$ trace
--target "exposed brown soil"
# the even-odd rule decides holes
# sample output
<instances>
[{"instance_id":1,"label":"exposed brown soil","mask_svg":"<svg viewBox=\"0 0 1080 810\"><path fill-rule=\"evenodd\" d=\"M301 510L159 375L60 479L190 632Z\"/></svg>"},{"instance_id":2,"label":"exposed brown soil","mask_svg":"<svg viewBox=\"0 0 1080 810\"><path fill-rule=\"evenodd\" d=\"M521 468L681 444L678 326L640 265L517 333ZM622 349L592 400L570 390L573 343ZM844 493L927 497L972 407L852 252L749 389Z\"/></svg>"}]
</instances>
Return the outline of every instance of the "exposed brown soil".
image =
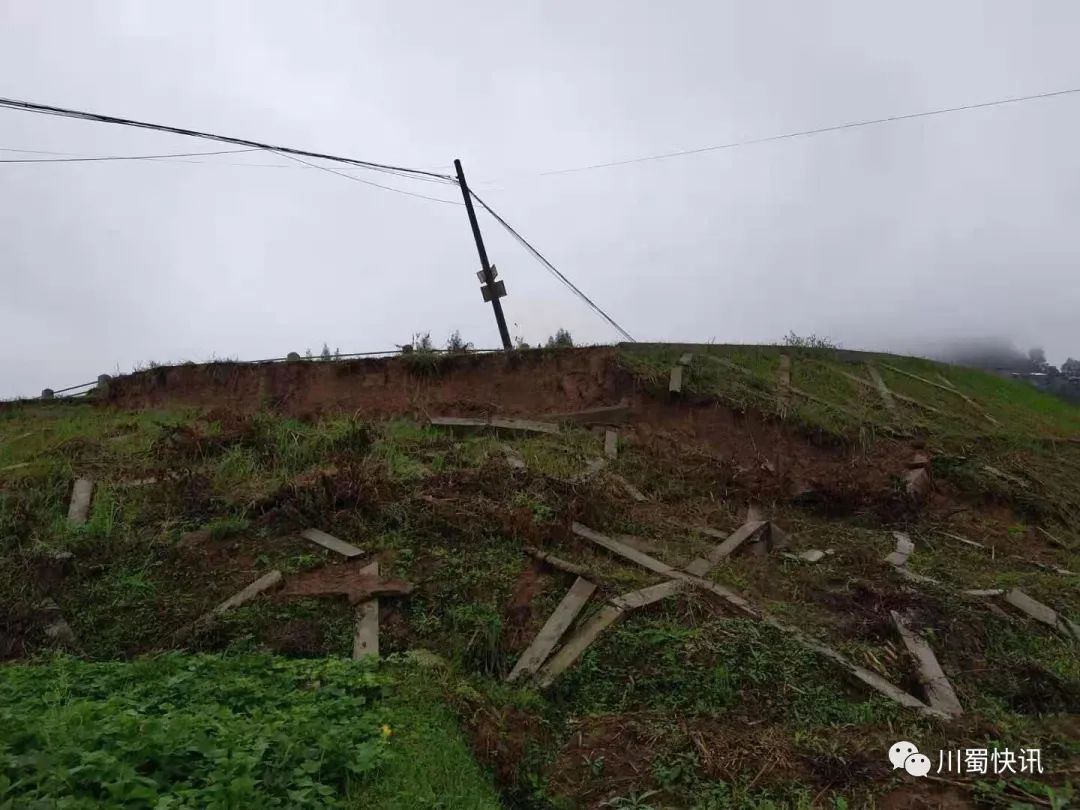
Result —
<instances>
[{"instance_id":1,"label":"exposed brown soil","mask_svg":"<svg viewBox=\"0 0 1080 810\"><path fill-rule=\"evenodd\" d=\"M335 565L329 565L307 572L288 576L283 586L276 594L275 598L284 599L313 596L346 596L351 604L355 604L374 596L398 596L410 594L414 586L405 580L361 573L362 569L371 562L351 560Z\"/></svg>"},{"instance_id":2,"label":"exposed brown soil","mask_svg":"<svg viewBox=\"0 0 1080 810\"><path fill-rule=\"evenodd\" d=\"M43 633L44 623L30 611L26 611L16 614L6 613L0 615L0 661L15 660L25 657L30 650L35 648L40 644Z\"/></svg>"},{"instance_id":3,"label":"exposed brown soil","mask_svg":"<svg viewBox=\"0 0 1080 810\"><path fill-rule=\"evenodd\" d=\"M625 793L636 784L649 782L652 763L657 760L659 735L650 729L651 716L622 714L583 718L550 769L553 793L558 796L572 797L584 807L595 807L614 794Z\"/></svg>"},{"instance_id":4,"label":"exposed brown soil","mask_svg":"<svg viewBox=\"0 0 1080 810\"><path fill-rule=\"evenodd\" d=\"M264 640L271 649L284 655L296 657L320 657L328 654L322 623L315 619L294 619L281 624L275 624L268 628Z\"/></svg>"},{"instance_id":5,"label":"exposed brown soil","mask_svg":"<svg viewBox=\"0 0 1080 810\"><path fill-rule=\"evenodd\" d=\"M157 368L116 379L110 387L109 402L127 410L174 404L223 409L246 415L267 408L294 416L354 412L370 418L415 414L549 413L617 403L619 394L634 388L631 378L616 368L613 348L598 348L567 351L460 355L439 358L434 376L420 373L411 366L409 357L349 360L330 363L302 362L253 365L226 363Z\"/></svg>"},{"instance_id":6,"label":"exposed brown soil","mask_svg":"<svg viewBox=\"0 0 1080 810\"><path fill-rule=\"evenodd\" d=\"M878 798L876 806L881 810L974 810L977 806L968 794L959 788L946 784L924 780L917 780L912 784L898 788Z\"/></svg>"},{"instance_id":7,"label":"exposed brown soil","mask_svg":"<svg viewBox=\"0 0 1080 810\"><path fill-rule=\"evenodd\" d=\"M520 650L528 641L530 626L533 615L532 601L542 587L541 574L543 566L539 560L532 559L520 575L505 610L505 618L503 624L503 649L509 651Z\"/></svg>"}]
</instances>

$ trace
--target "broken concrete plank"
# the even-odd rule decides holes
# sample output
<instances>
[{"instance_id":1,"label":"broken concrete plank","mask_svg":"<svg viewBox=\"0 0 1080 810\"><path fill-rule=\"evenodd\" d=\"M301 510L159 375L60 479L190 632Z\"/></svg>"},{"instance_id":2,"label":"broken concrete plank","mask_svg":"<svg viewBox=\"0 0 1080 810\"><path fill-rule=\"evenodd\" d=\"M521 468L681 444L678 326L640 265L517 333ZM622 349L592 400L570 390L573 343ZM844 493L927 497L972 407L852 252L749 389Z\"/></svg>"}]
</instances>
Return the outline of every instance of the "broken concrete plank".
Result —
<instances>
[{"instance_id":1,"label":"broken concrete plank","mask_svg":"<svg viewBox=\"0 0 1080 810\"><path fill-rule=\"evenodd\" d=\"M929 457L926 453L919 451L914 454L911 460L907 464L908 469L928 468L931 462Z\"/></svg>"},{"instance_id":2,"label":"broken concrete plank","mask_svg":"<svg viewBox=\"0 0 1080 810\"><path fill-rule=\"evenodd\" d=\"M1070 548L1069 544L1052 534L1041 526L1036 526L1036 529L1041 533L1053 544L1067 550Z\"/></svg>"},{"instance_id":3,"label":"broken concrete plank","mask_svg":"<svg viewBox=\"0 0 1080 810\"><path fill-rule=\"evenodd\" d=\"M983 409L972 399L965 394L953 387L944 385L906 371L892 365L883 363L884 367L898 374L934 387L958 397L980 412L983 417L999 427L1001 423Z\"/></svg>"},{"instance_id":4,"label":"broken concrete plank","mask_svg":"<svg viewBox=\"0 0 1080 810\"><path fill-rule=\"evenodd\" d=\"M300 536L306 539L338 553L348 558L358 557L364 553L361 549L317 529L309 529L301 532Z\"/></svg>"},{"instance_id":5,"label":"broken concrete plank","mask_svg":"<svg viewBox=\"0 0 1080 810\"><path fill-rule=\"evenodd\" d=\"M896 408L892 392L887 387L884 380L875 366L871 363L866 363L867 369L875 388L878 392L886 408L891 412L895 412Z\"/></svg>"},{"instance_id":6,"label":"broken concrete plank","mask_svg":"<svg viewBox=\"0 0 1080 810\"><path fill-rule=\"evenodd\" d=\"M546 563L556 569L582 577L592 576L594 573L584 566L569 562L558 557L531 546L523 546L525 553L533 557Z\"/></svg>"},{"instance_id":7,"label":"broken concrete plank","mask_svg":"<svg viewBox=\"0 0 1080 810\"><path fill-rule=\"evenodd\" d=\"M617 457L618 441L618 435L616 431L610 429L605 432L604 445L604 451L606 456L610 459L614 459Z\"/></svg>"},{"instance_id":8,"label":"broken concrete plank","mask_svg":"<svg viewBox=\"0 0 1080 810\"><path fill-rule=\"evenodd\" d=\"M953 533L941 531L940 533L944 536L970 546L984 550L988 550L988 547L981 543L976 542Z\"/></svg>"},{"instance_id":9,"label":"broken concrete plank","mask_svg":"<svg viewBox=\"0 0 1080 810\"><path fill-rule=\"evenodd\" d=\"M941 383L953 391L957 390L955 386L946 378L942 374L935 372L935 375Z\"/></svg>"},{"instance_id":10,"label":"broken concrete plank","mask_svg":"<svg viewBox=\"0 0 1080 810\"><path fill-rule=\"evenodd\" d=\"M619 424L627 421L629 414L629 404L624 401L617 405L611 406L604 406L554 415L548 418L561 422L566 422L581 425L600 425Z\"/></svg>"},{"instance_id":11,"label":"broken concrete plank","mask_svg":"<svg viewBox=\"0 0 1080 810\"><path fill-rule=\"evenodd\" d=\"M904 578L920 584L938 585L942 584L939 581L928 576L912 571L905 566L895 566L894 570Z\"/></svg>"},{"instance_id":12,"label":"broken concrete plank","mask_svg":"<svg viewBox=\"0 0 1080 810\"><path fill-rule=\"evenodd\" d=\"M93 490L93 482L85 478L77 478L73 485L68 515L68 521L74 525L86 524Z\"/></svg>"},{"instance_id":13,"label":"broken concrete plank","mask_svg":"<svg viewBox=\"0 0 1080 810\"><path fill-rule=\"evenodd\" d=\"M489 421L489 425L496 429L526 432L535 432L549 434L557 434L561 431L559 425L555 423L513 418L492 417Z\"/></svg>"},{"instance_id":14,"label":"broken concrete plank","mask_svg":"<svg viewBox=\"0 0 1080 810\"><path fill-rule=\"evenodd\" d=\"M511 469L520 470L526 469L526 464L522 456L514 449L505 444L501 446L507 464Z\"/></svg>"},{"instance_id":15,"label":"broken concrete plank","mask_svg":"<svg viewBox=\"0 0 1080 810\"><path fill-rule=\"evenodd\" d=\"M599 545L647 569L674 579L682 580L701 590L711 592L744 613L755 617L759 614L745 599L729 589L686 570L680 570L666 564L625 544L597 532L575 521L572 525L574 533Z\"/></svg>"},{"instance_id":16,"label":"broken concrete plank","mask_svg":"<svg viewBox=\"0 0 1080 810\"><path fill-rule=\"evenodd\" d=\"M769 521L766 534L768 538L768 547L773 550L782 550L790 547L790 540L787 532L782 529L773 521ZM826 554L832 553L831 550L826 550Z\"/></svg>"},{"instance_id":17,"label":"broken concrete plank","mask_svg":"<svg viewBox=\"0 0 1080 810\"><path fill-rule=\"evenodd\" d=\"M729 536L730 532L726 532L706 526L696 526L692 525L687 527L692 530L720 540L726 540Z\"/></svg>"},{"instance_id":18,"label":"broken concrete plank","mask_svg":"<svg viewBox=\"0 0 1080 810\"><path fill-rule=\"evenodd\" d=\"M905 493L912 498L922 498L930 491L930 478L926 468L907 469L904 476Z\"/></svg>"},{"instance_id":19,"label":"broken concrete plank","mask_svg":"<svg viewBox=\"0 0 1080 810\"><path fill-rule=\"evenodd\" d=\"M973 589L961 592L965 595L977 597L991 597L1002 596L1006 593L1005 589Z\"/></svg>"},{"instance_id":20,"label":"broken concrete plank","mask_svg":"<svg viewBox=\"0 0 1080 810\"><path fill-rule=\"evenodd\" d=\"M648 499L644 494L623 477L613 473L611 477L619 483L631 498L638 502L644 502Z\"/></svg>"},{"instance_id":21,"label":"broken concrete plank","mask_svg":"<svg viewBox=\"0 0 1080 810\"><path fill-rule=\"evenodd\" d=\"M679 592L684 588L684 582L677 580L671 580L621 595L611 600L612 605L628 610L644 607Z\"/></svg>"},{"instance_id":22,"label":"broken concrete plank","mask_svg":"<svg viewBox=\"0 0 1080 810\"><path fill-rule=\"evenodd\" d=\"M910 397L887 388L892 399L901 401L940 415L945 415L942 411L933 406L929 405ZM864 379L856 375L840 370L839 373L849 379L862 385L875 388L880 391L873 382ZM884 386L884 379L882 383Z\"/></svg>"},{"instance_id":23,"label":"broken concrete plank","mask_svg":"<svg viewBox=\"0 0 1080 810\"><path fill-rule=\"evenodd\" d=\"M722 543L715 547L703 558L696 559L685 569L696 576L702 576L735 551L746 541L760 533L767 526L767 522L762 520L749 520L726 537Z\"/></svg>"},{"instance_id":24,"label":"broken concrete plank","mask_svg":"<svg viewBox=\"0 0 1080 810\"><path fill-rule=\"evenodd\" d=\"M574 534L590 541L653 572L670 576L676 569L626 544L595 531L580 523L574 522L571 527Z\"/></svg>"},{"instance_id":25,"label":"broken concrete plank","mask_svg":"<svg viewBox=\"0 0 1080 810\"><path fill-rule=\"evenodd\" d=\"M159 478L153 477L147 477L149 478L136 479L112 482L110 486L117 488L132 488L152 485L158 483Z\"/></svg>"},{"instance_id":26,"label":"broken concrete plank","mask_svg":"<svg viewBox=\"0 0 1080 810\"><path fill-rule=\"evenodd\" d=\"M0 472L11 471L18 469L24 468L30 466L30 462L22 462L13 464L4 467L0 467Z\"/></svg>"},{"instance_id":27,"label":"broken concrete plank","mask_svg":"<svg viewBox=\"0 0 1080 810\"><path fill-rule=\"evenodd\" d=\"M929 379L904 370L890 364L882 363L882 366L893 372L914 380L947 392L963 399L974 406L976 403L964 394L951 386L947 386Z\"/></svg>"},{"instance_id":28,"label":"broken concrete plank","mask_svg":"<svg viewBox=\"0 0 1080 810\"><path fill-rule=\"evenodd\" d=\"M487 418L463 417L429 417L429 425L436 427L443 427L453 429L478 430L482 429L488 426L489 423Z\"/></svg>"},{"instance_id":29,"label":"broken concrete plank","mask_svg":"<svg viewBox=\"0 0 1080 810\"><path fill-rule=\"evenodd\" d=\"M844 414L860 422L868 421L864 416L849 409L816 396L792 385L791 392L810 401Z\"/></svg>"},{"instance_id":30,"label":"broken concrete plank","mask_svg":"<svg viewBox=\"0 0 1080 810\"><path fill-rule=\"evenodd\" d=\"M639 551L647 554L656 553L659 551L655 544L643 538L634 535L624 534L614 534L613 538Z\"/></svg>"},{"instance_id":31,"label":"broken concrete plank","mask_svg":"<svg viewBox=\"0 0 1080 810\"><path fill-rule=\"evenodd\" d=\"M943 712L951 717L959 717L963 711L954 689L941 667L932 649L923 637L913 632L897 611L890 611L893 621L907 650L916 661L919 681L923 686L930 706Z\"/></svg>"},{"instance_id":32,"label":"broken concrete plank","mask_svg":"<svg viewBox=\"0 0 1080 810\"><path fill-rule=\"evenodd\" d=\"M692 353L683 353L677 361L677 364L684 367L688 367L692 362L693 357Z\"/></svg>"},{"instance_id":33,"label":"broken concrete plank","mask_svg":"<svg viewBox=\"0 0 1080 810\"><path fill-rule=\"evenodd\" d=\"M1029 488L1030 484L1026 481L1012 474L1008 473L990 465L983 465L983 469L987 472L1001 479L1025 488Z\"/></svg>"},{"instance_id":34,"label":"broken concrete plank","mask_svg":"<svg viewBox=\"0 0 1080 810\"><path fill-rule=\"evenodd\" d=\"M782 353L779 357L778 379L777 386L777 403L780 409L783 411L790 402L791 390L791 359L789 355Z\"/></svg>"},{"instance_id":35,"label":"broken concrete plank","mask_svg":"<svg viewBox=\"0 0 1080 810\"><path fill-rule=\"evenodd\" d=\"M891 532L896 541L896 549L885 558L885 562L897 567L905 565L909 557L916 547L907 534L900 532Z\"/></svg>"},{"instance_id":36,"label":"broken concrete plank","mask_svg":"<svg viewBox=\"0 0 1080 810\"><path fill-rule=\"evenodd\" d=\"M372 655L378 658L379 654L379 602L377 596L359 605L356 611L356 620L353 639L352 660L359 660L365 656ZM376 561L360 569L362 575L379 576L379 563Z\"/></svg>"},{"instance_id":37,"label":"broken concrete plank","mask_svg":"<svg viewBox=\"0 0 1080 810\"><path fill-rule=\"evenodd\" d=\"M682 389L684 367L680 365L676 365L671 368L669 383L669 393L681 393Z\"/></svg>"},{"instance_id":38,"label":"broken concrete plank","mask_svg":"<svg viewBox=\"0 0 1080 810\"><path fill-rule=\"evenodd\" d=\"M591 617L571 635L567 641L539 672L537 682L540 687L547 687L563 672L577 661L591 643L608 627L621 617L626 609L613 605L607 605Z\"/></svg>"},{"instance_id":39,"label":"broken concrete plank","mask_svg":"<svg viewBox=\"0 0 1080 810\"><path fill-rule=\"evenodd\" d=\"M589 460L586 464L586 468L581 474L577 476L576 480L583 481L591 479L601 472L608 463L606 459L602 458L595 458Z\"/></svg>"},{"instance_id":40,"label":"broken concrete plank","mask_svg":"<svg viewBox=\"0 0 1080 810\"><path fill-rule=\"evenodd\" d=\"M471 431L489 428L527 432L537 432L551 434L558 434L559 426L554 423L523 419L496 417L485 418L465 417L430 417L429 422L432 426Z\"/></svg>"},{"instance_id":41,"label":"broken concrete plank","mask_svg":"<svg viewBox=\"0 0 1080 810\"><path fill-rule=\"evenodd\" d=\"M764 617L765 622L791 636L803 646L816 652L842 666L857 678L875 690L903 706L915 709L925 714L936 717L945 717L943 712L926 704L873 672L850 662L838 652L812 639L797 629L769 617Z\"/></svg>"},{"instance_id":42,"label":"broken concrete plank","mask_svg":"<svg viewBox=\"0 0 1080 810\"><path fill-rule=\"evenodd\" d=\"M1054 610L1030 597L1026 593L1014 588L1005 595L1005 601L1023 612L1032 618L1056 629L1058 625L1058 614Z\"/></svg>"},{"instance_id":43,"label":"broken concrete plank","mask_svg":"<svg viewBox=\"0 0 1080 810\"><path fill-rule=\"evenodd\" d=\"M72 630L64 617L58 604L53 599L46 599L38 605L38 609L41 613L43 621L45 622L44 633L50 639L57 642L63 646L73 649L77 647L76 639Z\"/></svg>"},{"instance_id":44,"label":"broken concrete plank","mask_svg":"<svg viewBox=\"0 0 1080 810\"><path fill-rule=\"evenodd\" d=\"M525 675L530 675L537 671L549 655L564 633L580 612L596 588L595 584L579 576L543 626L533 641L518 660L507 678L509 683Z\"/></svg>"},{"instance_id":45,"label":"broken concrete plank","mask_svg":"<svg viewBox=\"0 0 1080 810\"><path fill-rule=\"evenodd\" d=\"M221 614L240 606L251 600L260 594L280 584L282 580L282 573L278 570L273 570L250 584L239 592L223 602L212 611L215 614Z\"/></svg>"}]
</instances>

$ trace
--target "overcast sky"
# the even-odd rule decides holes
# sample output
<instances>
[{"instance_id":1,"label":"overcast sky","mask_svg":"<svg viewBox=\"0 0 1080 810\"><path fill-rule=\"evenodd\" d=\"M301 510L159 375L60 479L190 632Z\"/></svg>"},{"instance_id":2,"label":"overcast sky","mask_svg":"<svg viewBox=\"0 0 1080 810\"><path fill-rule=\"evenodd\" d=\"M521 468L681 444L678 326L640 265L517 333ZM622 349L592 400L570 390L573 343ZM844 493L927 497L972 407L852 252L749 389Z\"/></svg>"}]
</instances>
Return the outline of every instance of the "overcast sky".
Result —
<instances>
[{"instance_id":1,"label":"overcast sky","mask_svg":"<svg viewBox=\"0 0 1080 810\"><path fill-rule=\"evenodd\" d=\"M951 336L1006 335L1025 348L1041 343L1053 363L1080 354L1079 94L672 159L545 177L541 172L880 117L1080 86L1080 4L1066 0L885 3L881 1L535 2L194 2L0 0L0 95L442 172L459 156L476 191L639 340L743 342L776 341L790 330L830 336L849 348L904 347ZM230 357L257 359L328 345L346 352L387 349L425 330L440 344L454 328L479 347L498 346L498 334L474 275L479 266L464 209L395 194L260 153L164 162L0 164L0 396L35 394L148 363ZM510 291L504 303L512 333L534 343L563 326L580 342L613 342L619 336L481 214L489 251ZM0 147L91 155L157 154L228 149L212 142L0 109ZM456 188L351 172L377 182L460 201ZM4 151L0 159L36 157Z\"/></svg>"}]
</instances>

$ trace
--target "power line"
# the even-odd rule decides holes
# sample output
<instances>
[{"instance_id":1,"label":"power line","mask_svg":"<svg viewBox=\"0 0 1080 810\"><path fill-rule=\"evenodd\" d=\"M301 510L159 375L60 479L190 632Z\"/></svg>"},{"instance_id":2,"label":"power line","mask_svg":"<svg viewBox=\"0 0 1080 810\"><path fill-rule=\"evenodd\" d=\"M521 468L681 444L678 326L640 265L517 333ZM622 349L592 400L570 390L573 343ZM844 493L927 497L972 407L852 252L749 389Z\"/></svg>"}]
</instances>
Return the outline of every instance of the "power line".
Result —
<instances>
[{"instance_id":1,"label":"power line","mask_svg":"<svg viewBox=\"0 0 1080 810\"><path fill-rule=\"evenodd\" d=\"M7 152L27 154L37 154L98 161L129 160L145 159L150 162L163 163L179 163L190 165L223 166L249 168L268 168L298 170L306 170L310 168L322 168L314 165L297 166L281 164L243 163L216 161L181 160L169 160L170 156L99 156L76 153L0 147L0 152ZM415 176L393 172L386 172L415 180L421 180L429 182L455 184L454 178L440 179L424 176ZM193 155L215 155L262 151L257 149L243 149L215 152L189 153ZM69 162L58 160L30 160L26 161L8 160L0 160L0 163ZM341 171L367 171L364 167L347 166Z\"/></svg>"},{"instance_id":2,"label":"power line","mask_svg":"<svg viewBox=\"0 0 1080 810\"><path fill-rule=\"evenodd\" d=\"M289 154L274 152L281 156L303 164L312 168L320 169L350 180L383 189L414 197L446 204L457 205L462 205L462 203L441 199L380 184L338 171L328 167L315 164Z\"/></svg>"},{"instance_id":3,"label":"power line","mask_svg":"<svg viewBox=\"0 0 1080 810\"><path fill-rule=\"evenodd\" d=\"M85 157L40 158L26 159L0 159L0 163L14 163L18 164L33 163L82 162L111 161L138 160L157 160L169 158L180 158L200 156L246 153L262 151L254 148L245 149L187 153L179 153L159 155L115 156ZM22 150L2 150L6 151L24 151Z\"/></svg>"},{"instance_id":4,"label":"power line","mask_svg":"<svg viewBox=\"0 0 1080 810\"><path fill-rule=\"evenodd\" d=\"M551 176L626 165L723 150L850 129L959 112L1080 93L1080 88L1075 88L1032 95L1009 98L986 102L853 122L722 144L622 160L542 172L539 176Z\"/></svg>"},{"instance_id":5,"label":"power line","mask_svg":"<svg viewBox=\"0 0 1080 810\"><path fill-rule=\"evenodd\" d=\"M471 196L529 252L549 270L557 278L611 325L629 341L636 342L634 338L576 286L534 247L474 192L470 189Z\"/></svg>"},{"instance_id":6,"label":"power line","mask_svg":"<svg viewBox=\"0 0 1080 810\"><path fill-rule=\"evenodd\" d=\"M400 173L415 176L424 176L443 181L454 179L446 175L407 168L298 149L200 131L146 122L13 99L0 98L0 107L9 109L146 129L200 138L298 156L335 161L373 170Z\"/></svg>"}]
</instances>

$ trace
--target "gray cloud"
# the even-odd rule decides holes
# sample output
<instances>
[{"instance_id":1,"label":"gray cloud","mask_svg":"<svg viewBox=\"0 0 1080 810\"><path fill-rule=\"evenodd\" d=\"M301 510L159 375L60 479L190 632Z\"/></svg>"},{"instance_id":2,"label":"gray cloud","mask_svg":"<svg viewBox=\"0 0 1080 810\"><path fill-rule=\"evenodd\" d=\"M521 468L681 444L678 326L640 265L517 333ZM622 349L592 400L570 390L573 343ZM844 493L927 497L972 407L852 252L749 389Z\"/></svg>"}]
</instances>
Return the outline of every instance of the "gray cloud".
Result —
<instances>
[{"instance_id":1,"label":"gray cloud","mask_svg":"<svg viewBox=\"0 0 1080 810\"><path fill-rule=\"evenodd\" d=\"M1080 8L1070 2L832 3L589 3L358 4L70 2L38 4L0 0L0 94L442 171L460 156L479 193L639 339L774 341L791 329L830 335L853 348L913 347L935 340L986 334L1044 346L1052 362L1080 353L1077 218L1079 158L1073 148L1080 97L1065 97L681 158L551 177L541 171L1080 85ZM387 348L420 329L441 340L454 328L481 347L499 340L474 278L477 262L463 210L380 191L266 154L208 157L199 162L0 165L1 396L35 393L148 361L274 356L327 343L344 351ZM564 325L581 341L613 341L614 333L485 218L489 250L511 292L504 303L514 331L534 342ZM95 154L183 152L217 148L208 142L0 110L0 146ZM392 184L456 200L455 189L390 179Z\"/></svg>"}]
</instances>

